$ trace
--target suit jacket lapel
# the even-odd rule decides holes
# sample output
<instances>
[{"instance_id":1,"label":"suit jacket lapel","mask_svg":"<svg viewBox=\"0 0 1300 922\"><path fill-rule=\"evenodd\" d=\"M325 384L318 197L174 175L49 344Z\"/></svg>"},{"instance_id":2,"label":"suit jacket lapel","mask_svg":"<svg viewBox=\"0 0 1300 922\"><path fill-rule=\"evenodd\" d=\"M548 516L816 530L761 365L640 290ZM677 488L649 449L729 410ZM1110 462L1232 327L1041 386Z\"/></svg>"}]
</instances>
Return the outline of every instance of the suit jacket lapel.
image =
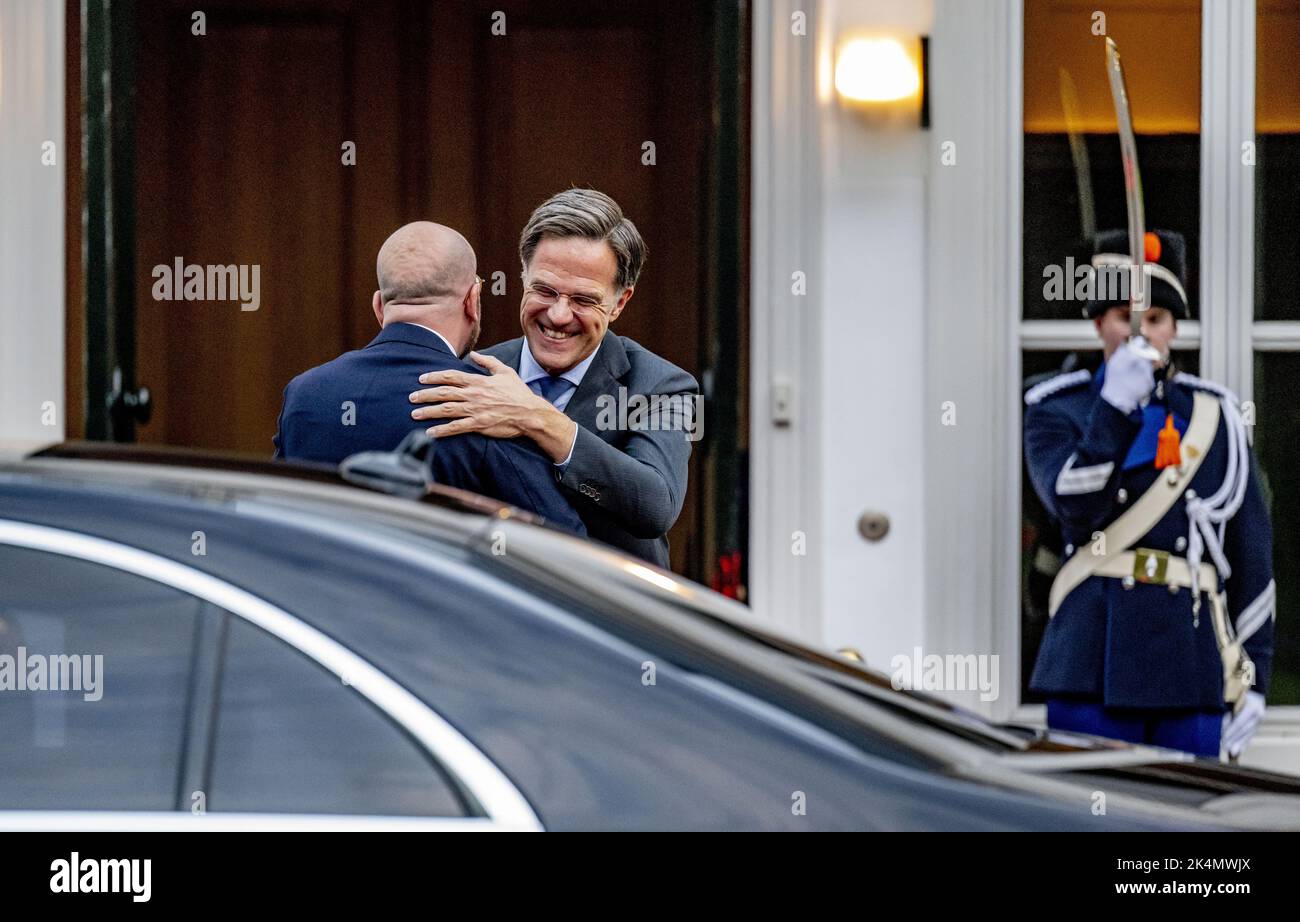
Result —
<instances>
[{"instance_id":1,"label":"suit jacket lapel","mask_svg":"<svg viewBox=\"0 0 1300 922\"><path fill-rule=\"evenodd\" d=\"M613 332L607 331L595 358L567 406L566 413L571 419L609 441L618 435L617 431L605 432L597 429L596 420L598 411L597 400L602 394L614 395L618 381L626 374L630 367L622 342Z\"/></svg>"},{"instance_id":2,"label":"suit jacket lapel","mask_svg":"<svg viewBox=\"0 0 1300 922\"><path fill-rule=\"evenodd\" d=\"M480 351L493 356L518 372L520 367L523 339L518 338L504 342L492 347Z\"/></svg>"}]
</instances>

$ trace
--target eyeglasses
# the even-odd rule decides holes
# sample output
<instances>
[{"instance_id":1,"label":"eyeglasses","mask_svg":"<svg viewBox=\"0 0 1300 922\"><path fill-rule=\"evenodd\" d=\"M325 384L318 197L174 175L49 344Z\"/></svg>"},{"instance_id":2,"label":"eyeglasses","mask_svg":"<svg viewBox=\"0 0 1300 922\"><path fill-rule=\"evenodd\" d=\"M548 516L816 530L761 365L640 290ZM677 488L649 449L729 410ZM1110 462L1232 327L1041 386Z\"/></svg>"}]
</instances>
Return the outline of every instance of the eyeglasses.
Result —
<instances>
[{"instance_id":1,"label":"eyeglasses","mask_svg":"<svg viewBox=\"0 0 1300 922\"><path fill-rule=\"evenodd\" d=\"M603 311L605 301L586 295L565 295L547 286L537 283L532 283L527 287L526 292L527 297L549 307L555 304L562 298L567 298L571 308L575 313L586 314L598 311Z\"/></svg>"}]
</instances>

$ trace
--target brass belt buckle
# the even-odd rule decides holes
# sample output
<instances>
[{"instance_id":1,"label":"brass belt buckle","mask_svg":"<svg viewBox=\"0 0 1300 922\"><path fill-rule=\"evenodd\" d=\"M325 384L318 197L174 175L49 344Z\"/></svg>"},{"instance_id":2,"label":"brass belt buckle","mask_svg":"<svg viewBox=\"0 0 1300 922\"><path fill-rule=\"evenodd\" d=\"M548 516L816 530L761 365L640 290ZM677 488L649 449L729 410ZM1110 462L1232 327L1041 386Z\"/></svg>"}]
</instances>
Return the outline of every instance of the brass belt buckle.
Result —
<instances>
[{"instance_id":1,"label":"brass belt buckle","mask_svg":"<svg viewBox=\"0 0 1300 922\"><path fill-rule=\"evenodd\" d=\"M1154 584L1165 584L1167 580L1169 553L1165 551L1137 548L1135 552L1135 560L1133 572L1133 577L1140 582Z\"/></svg>"}]
</instances>

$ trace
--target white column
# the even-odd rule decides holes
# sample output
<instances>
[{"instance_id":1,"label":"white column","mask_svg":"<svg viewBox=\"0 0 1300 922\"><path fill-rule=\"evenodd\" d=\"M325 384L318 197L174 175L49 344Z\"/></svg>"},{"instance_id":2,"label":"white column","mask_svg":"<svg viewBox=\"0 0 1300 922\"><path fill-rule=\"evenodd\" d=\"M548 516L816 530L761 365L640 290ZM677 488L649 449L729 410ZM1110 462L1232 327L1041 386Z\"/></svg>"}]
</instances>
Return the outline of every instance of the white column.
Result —
<instances>
[{"instance_id":1,"label":"white column","mask_svg":"<svg viewBox=\"0 0 1300 922\"><path fill-rule=\"evenodd\" d=\"M1200 295L1199 316L1203 330L1202 374L1235 390L1243 400L1251 399L1253 371L1251 332L1254 310L1254 165L1243 162L1243 143L1255 144L1255 35L1256 5L1254 0L1203 0L1202 25Z\"/></svg>"},{"instance_id":2,"label":"white column","mask_svg":"<svg viewBox=\"0 0 1300 922\"><path fill-rule=\"evenodd\" d=\"M823 282L817 276L820 230L819 117L814 83L820 3L791 0L757 0L753 7L751 195L752 224L751 277L750 407L751 453L749 569L749 599L756 614L815 642L820 638L818 458L820 310ZM792 293L793 272L804 272L809 279L806 296ZM788 398L788 422L778 422L775 400ZM798 532L807 544L807 555L792 553ZM791 28L796 14L804 14L803 35Z\"/></svg>"},{"instance_id":3,"label":"white column","mask_svg":"<svg viewBox=\"0 0 1300 922\"><path fill-rule=\"evenodd\" d=\"M1020 362L1018 335L1021 301L1022 119L1023 18L1020 0L936 0L931 50L932 131L930 140L929 281L924 429L926 535L925 566L926 653L999 656L999 697L985 704L974 694L951 696L966 705L998 717L1010 716L1017 701L1020 641L1019 546L1020 504ZM944 420L945 407L956 415Z\"/></svg>"},{"instance_id":4,"label":"white column","mask_svg":"<svg viewBox=\"0 0 1300 922\"><path fill-rule=\"evenodd\" d=\"M59 0L0 0L0 440L61 440L64 432L64 178L70 154L64 144L64 4Z\"/></svg>"}]
</instances>

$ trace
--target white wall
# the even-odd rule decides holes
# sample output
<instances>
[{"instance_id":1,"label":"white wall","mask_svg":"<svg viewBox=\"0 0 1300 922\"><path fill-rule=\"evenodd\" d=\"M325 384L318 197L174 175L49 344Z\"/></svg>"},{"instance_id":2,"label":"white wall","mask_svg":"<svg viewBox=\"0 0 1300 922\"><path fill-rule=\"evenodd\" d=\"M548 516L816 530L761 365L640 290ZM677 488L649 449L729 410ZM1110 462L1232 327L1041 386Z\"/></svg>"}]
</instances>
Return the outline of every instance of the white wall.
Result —
<instances>
[{"instance_id":1,"label":"white wall","mask_svg":"<svg viewBox=\"0 0 1300 922\"><path fill-rule=\"evenodd\" d=\"M1005 716L1012 706L1017 672L1016 519L1017 435L1008 422L1017 369L1011 333L1018 288L1018 129L1018 69L988 48L1016 52L1012 27L1021 21L1018 0L925 0L769 0L755 5L754 216L751 585L754 611L825 647L854 646L873 665L888 672L896 655L998 654L1000 702L954 694L967 705ZM835 50L845 39L874 33L906 38L930 35L932 129L923 131L916 120L876 117L838 101L830 83ZM783 374L795 384L795 416L788 428L774 425L769 411L771 386ZM858 533L858 519L867 509L887 515L891 530L872 544ZM809 264L807 297L790 298L789 271ZM791 528L808 530L806 558L790 554ZM807 12L808 39L789 35L792 10ZM940 167L941 144L957 142L958 166ZM942 427L941 402L957 403L958 427Z\"/></svg>"},{"instance_id":2,"label":"white wall","mask_svg":"<svg viewBox=\"0 0 1300 922\"><path fill-rule=\"evenodd\" d=\"M0 0L0 440L60 440L64 432L64 173L69 153L64 146L64 4L59 0ZM55 165L42 164L43 143L54 141ZM44 406L51 402L55 411L53 425L43 425Z\"/></svg>"},{"instance_id":3,"label":"white wall","mask_svg":"<svg viewBox=\"0 0 1300 922\"><path fill-rule=\"evenodd\" d=\"M924 577L923 436L927 141L917 119L887 126L837 102L830 85L834 51L843 37L878 31L914 39L929 32L930 3L893 0L766 0L754 6L753 212L750 584L754 612L822 647L856 647L871 664L887 669L894 654L911 651L924 637ZM890 531L873 544L859 534L858 519L868 509L889 516ZM773 389L782 382L790 387L793 411L788 425L773 420ZM807 294L791 293L794 271L806 273ZM792 18L806 17L806 35L792 28Z\"/></svg>"},{"instance_id":4,"label":"white wall","mask_svg":"<svg viewBox=\"0 0 1300 922\"><path fill-rule=\"evenodd\" d=\"M881 121L843 104L823 87L821 242L821 350L816 369L820 376L820 535L815 544L820 570L822 606L821 642L829 647L854 646L873 665L888 671L891 658L921 644L924 636L925 530L923 499L924 352L928 139L917 120ZM884 0L834 0L825 4L825 53L856 32L878 32L913 38L930 33L931 3ZM858 518L868 509L888 515L890 530L882 540L869 543L858 531Z\"/></svg>"}]
</instances>

